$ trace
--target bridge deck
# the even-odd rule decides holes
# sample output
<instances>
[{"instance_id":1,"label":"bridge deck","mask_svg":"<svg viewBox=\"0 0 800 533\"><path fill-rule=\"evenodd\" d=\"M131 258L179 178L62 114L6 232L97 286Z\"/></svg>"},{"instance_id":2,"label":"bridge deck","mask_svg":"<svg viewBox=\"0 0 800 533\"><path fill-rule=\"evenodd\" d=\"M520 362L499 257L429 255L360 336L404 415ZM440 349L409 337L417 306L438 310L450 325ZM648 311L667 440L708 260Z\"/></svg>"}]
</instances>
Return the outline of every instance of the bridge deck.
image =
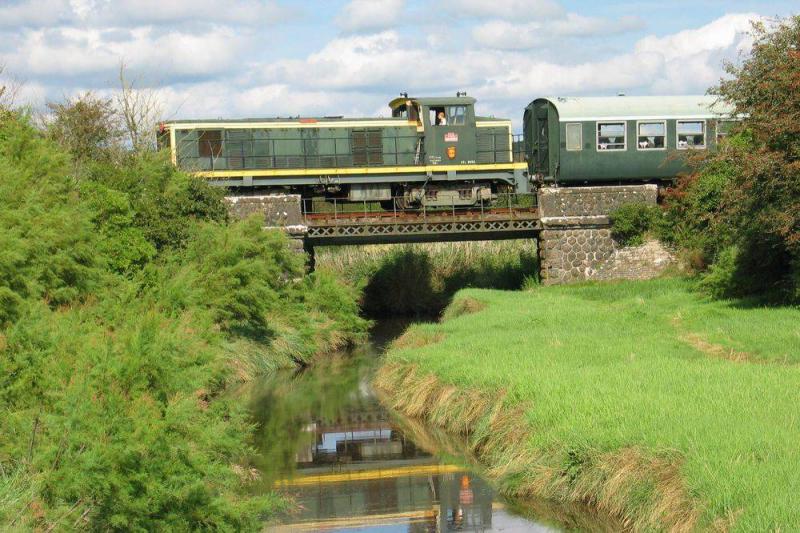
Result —
<instances>
[{"instance_id":1,"label":"bridge deck","mask_svg":"<svg viewBox=\"0 0 800 533\"><path fill-rule=\"evenodd\" d=\"M471 240L489 240L534 237L541 228L539 213L535 207L509 207L503 208L472 208L404 211L333 213L315 213L304 215L307 228L306 240L312 245L362 244L405 242L417 242Z\"/></svg>"}]
</instances>

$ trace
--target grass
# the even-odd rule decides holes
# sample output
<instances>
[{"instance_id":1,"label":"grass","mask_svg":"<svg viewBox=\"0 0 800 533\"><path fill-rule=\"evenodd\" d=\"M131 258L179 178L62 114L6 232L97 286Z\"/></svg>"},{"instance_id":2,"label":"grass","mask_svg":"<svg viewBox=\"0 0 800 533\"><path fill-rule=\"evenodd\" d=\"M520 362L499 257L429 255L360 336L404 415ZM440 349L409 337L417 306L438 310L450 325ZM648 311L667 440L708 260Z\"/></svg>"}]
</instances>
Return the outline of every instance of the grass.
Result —
<instances>
[{"instance_id":1,"label":"grass","mask_svg":"<svg viewBox=\"0 0 800 533\"><path fill-rule=\"evenodd\" d=\"M486 307L468 305L477 312L463 313L439 324L416 326L406 333L404 344L394 347L375 382L397 409L455 431L469 434L475 449L503 490L567 501L584 501L617 516L634 529L677 529L794 530L800 528L800 510L796 496L800 487L800 446L800 310L793 308L765 308L738 302L709 301L692 292L688 282L672 279L643 282L539 288L525 292L467 290L457 294L454 306L463 298L480 302ZM414 336L439 342L412 343Z\"/></svg>"}]
</instances>

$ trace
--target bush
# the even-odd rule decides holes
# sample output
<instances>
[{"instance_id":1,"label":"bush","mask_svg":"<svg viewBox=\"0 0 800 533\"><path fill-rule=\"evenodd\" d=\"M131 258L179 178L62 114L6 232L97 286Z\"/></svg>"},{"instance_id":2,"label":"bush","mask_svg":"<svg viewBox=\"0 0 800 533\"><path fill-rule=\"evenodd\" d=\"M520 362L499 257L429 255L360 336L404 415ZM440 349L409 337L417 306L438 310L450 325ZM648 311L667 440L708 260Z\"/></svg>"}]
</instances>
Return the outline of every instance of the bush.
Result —
<instances>
[{"instance_id":1,"label":"bush","mask_svg":"<svg viewBox=\"0 0 800 533\"><path fill-rule=\"evenodd\" d=\"M228 383L248 376L241 369L271 369L270 356L290 345L304 363L326 348L346 344L364 333L365 323L357 317L356 295L325 276L305 278L301 258L289 251L284 234L264 231L257 219L228 224L220 191L175 170L163 154L121 154L75 163L64 150L31 127L26 116L13 113L0 122L0 412L0 529L39 530L67 529L122 530L256 530L281 501L273 494L262 497L247 493L254 475L246 468L252 427L243 406L223 391Z\"/></svg>"},{"instance_id":2,"label":"bush","mask_svg":"<svg viewBox=\"0 0 800 533\"><path fill-rule=\"evenodd\" d=\"M750 55L739 63L726 65L728 77L710 91L734 107L733 115L739 119L734 132L713 152L698 152L690 159L696 171L680 180L667 199L671 219L676 223L676 243L688 250L698 266L715 262L707 276L706 286L716 294L737 295L757 295L792 301L800 294L798 266L800 262L800 174L797 163L800 146L800 127L795 117L800 106L800 93L796 89L797 74L800 69L800 54L795 50L800 39L800 16L794 16L774 23L769 28L761 22L753 25L754 43Z\"/></svg>"},{"instance_id":3,"label":"bush","mask_svg":"<svg viewBox=\"0 0 800 533\"><path fill-rule=\"evenodd\" d=\"M622 244L628 246L637 246L642 244L648 234L659 236L663 226L663 212L660 207L641 203L632 203L621 206L610 215L613 237Z\"/></svg>"}]
</instances>

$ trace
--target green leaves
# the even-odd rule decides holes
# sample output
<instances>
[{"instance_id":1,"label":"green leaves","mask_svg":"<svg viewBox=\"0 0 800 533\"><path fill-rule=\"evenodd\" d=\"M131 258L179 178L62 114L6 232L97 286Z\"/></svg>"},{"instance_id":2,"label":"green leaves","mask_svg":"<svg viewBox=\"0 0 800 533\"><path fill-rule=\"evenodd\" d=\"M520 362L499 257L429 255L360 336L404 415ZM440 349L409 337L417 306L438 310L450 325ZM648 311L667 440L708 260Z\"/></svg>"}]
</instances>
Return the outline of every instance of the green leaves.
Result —
<instances>
[{"instance_id":1,"label":"green leaves","mask_svg":"<svg viewBox=\"0 0 800 533\"><path fill-rule=\"evenodd\" d=\"M797 268L800 263L800 94L798 87L800 59L797 49L800 38L800 17L794 16L778 21L769 27L759 23L753 26L754 43L750 55L739 64L727 64L728 77L710 91L733 105L739 122L732 135L723 140L719 150L695 161L697 172L682 179L668 199L674 240L694 256L699 267L714 263L705 285L716 294L735 295L759 295L781 300L796 300L800 290Z\"/></svg>"},{"instance_id":2,"label":"green leaves","mask_svg":"<svg viewBox=\"0 0 800 533\"><path fill-rule=\"evenodd\" d=\"M324 350L344 345L364 332L354 292L325 277L304 278L303 258L289 250L283 233L264 230L257 219L228 224L221 191L174 169L165 154L118 153L111 157L84 157L79 163L29 125L26 117L12 113L0 122L0 459L0 528L131 530L257 530L261 516L282 504L276 495L252 496L239 464L247 460L252 429L243 406L221 396L225 384L244 377L242 368L269 369L269 358L305 361Z\"/></svg>"}]
</instances>

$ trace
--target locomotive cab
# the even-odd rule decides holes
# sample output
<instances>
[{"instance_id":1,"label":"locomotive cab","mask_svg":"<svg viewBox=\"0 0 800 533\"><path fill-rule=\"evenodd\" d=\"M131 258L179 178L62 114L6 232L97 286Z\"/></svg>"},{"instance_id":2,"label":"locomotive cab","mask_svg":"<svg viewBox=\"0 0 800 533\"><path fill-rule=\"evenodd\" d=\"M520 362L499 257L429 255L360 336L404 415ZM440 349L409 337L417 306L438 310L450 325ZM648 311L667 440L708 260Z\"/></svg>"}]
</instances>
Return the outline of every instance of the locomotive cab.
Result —
<instances>
[{"instance_id":1,"label":"locomotive cab","mask_svg":"<svg viewBox=\"0 0 800 533\"><path fill-rule=\"evenodd\" d=\"M477 163L477 135L476 118L474 110L475 98L463 96L455 97L417 98L407 98L403 97L393 100L390 104L393 116L417 121L417 130L424 136L424 165L473 165Z\"/></svg>"}]
</instances>

